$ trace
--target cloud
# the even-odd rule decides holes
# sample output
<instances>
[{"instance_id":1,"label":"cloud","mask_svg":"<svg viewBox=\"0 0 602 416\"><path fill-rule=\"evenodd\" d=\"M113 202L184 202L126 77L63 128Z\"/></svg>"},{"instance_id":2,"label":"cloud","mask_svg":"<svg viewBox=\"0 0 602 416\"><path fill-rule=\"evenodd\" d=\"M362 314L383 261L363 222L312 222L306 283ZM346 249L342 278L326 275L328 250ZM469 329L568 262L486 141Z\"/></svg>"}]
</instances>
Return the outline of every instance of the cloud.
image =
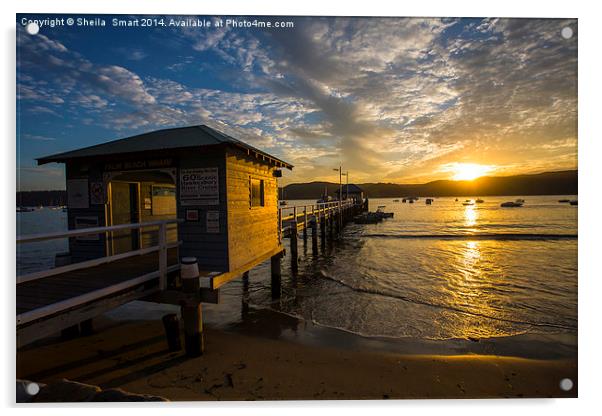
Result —
<instances>
[{"instance_id":1,"label":"cloud","mask_svg":"<svg viewBox=\"0 0 602 416\"><path fill-rule=\"evenodd\" d=\"M577 35L569 40L560 37L560 30L568 25L577 33L577 21L563 19L297 18L291 30L203 30L183 28L169 32L174 54L163 56L166 71L134 72L117 59L113 65L95 63L57 41L43 36L32 42L30 37L19 34L19 99L31 103L30 111L50 111L57 115L61 107L84 111L82 123L98 124L118 135L163 127L206 123L273 153L298 166L291 179L335 179L331 168L342 162L356 180L416 180L446 173L441 168L452 163L476 163L498 166L500 170L540 169L576 167L577 111ZM144 59L154 53L147 48L128 50L121 60ZM47 78L31 75L43 65ZM198 70L198 78L189 75Z\"/></svg>"},{"instance_id":2,"label":"cloud","mask_svg":"<svg viewBox=\"0 0 602 416\"><path fill-rule=\"evenodd\" d=\"M23 29L19 27L17 39L19 53L17 64L20 71L33 71L40 67L44 67L44 76L59 86L67 93L71 92L76 86L78 91L101 96L105 95L109 99L118 100L133 105L140 105L151 104L155 102L155 98L146 91L144 84L138 75L119 65L101 65L95 64L83 57L78 53L68 50L64 45L45 36L32 36L25 34Z\"/></svg>"},{"instance_id":3,"label":"cloud","mask_svg":"<svg viewBox=\"0 0 602 416\"><path fill-rule=\"evenodd\" d=\"M148 56L147 53L141 50L132 50L130 54L129 55L129 59L137 61L142 60Z\"/></svg>"},{"instance_id":4,"label":"cloud","mask_svg":"<svg viewBox=\"0 0 602 416\"><path fill-rule=\"evenodd\" d=\"M22 137L29 140L48 141L54 141L57 140L53 137L48 137L39 135L27 134L23 134Z\"/></svg>"}]
</instances>

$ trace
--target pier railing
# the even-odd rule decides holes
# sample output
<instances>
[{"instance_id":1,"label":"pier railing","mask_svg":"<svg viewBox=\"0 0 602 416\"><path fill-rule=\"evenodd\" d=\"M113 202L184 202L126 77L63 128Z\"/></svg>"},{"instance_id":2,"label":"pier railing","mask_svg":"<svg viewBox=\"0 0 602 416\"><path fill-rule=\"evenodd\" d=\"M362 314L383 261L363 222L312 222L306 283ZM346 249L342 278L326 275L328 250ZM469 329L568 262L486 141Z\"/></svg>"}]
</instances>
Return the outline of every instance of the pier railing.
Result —
<instances>
[{"instance_id":1,"label":"pier railing","mask_svg":"<svg viewBox=\"0 0 602 416\"><path fill-rule=\"evenodd\" d=\"M168 225L177 223L182 221L177 219L99 227L93 227L54 233L39 234L17 237L16 244L32 243L62 238L70 238L88 235L107 234L117 231L154 228L158 230L158 244L153 246L129 251L124 253L117 254L57 267L42 271L17 276L16 281L17 285L70 272L97 266L137 256L158 252L159 262L157 271L135 279L137 284L159 277L159 288L164 291L167 286L167 275L169 271L167 253L168 249L178 247L182 242L168 242ZM132 282L124 282L117 287L110 287L102 290L102 293L93 293L87 294L86 299L69 299L70 305L49 305L56 309L62 309L80 304L98 297L107 295L124 289L124 284ZM35 310L30 313L17 316L17 323L22 324L38 318L52 312L48 311Z\"/></svg>"},{"instance_id":2,"label":"pier railing","mask_svg":"<svg viewBox=\"0 0 602 416\"><path fill-rule=\"evenodd\" d=\"M312 218L326 218L337 213L342 210L348 209L356 205L354 199L344 199L346 200L311 204L287 206L279 207L279 232L281 237L286 229L283 224L288 223L290 228L291 224L301 225L304 229L308 229L308 223Z\"/></svg>"}]
</instances>

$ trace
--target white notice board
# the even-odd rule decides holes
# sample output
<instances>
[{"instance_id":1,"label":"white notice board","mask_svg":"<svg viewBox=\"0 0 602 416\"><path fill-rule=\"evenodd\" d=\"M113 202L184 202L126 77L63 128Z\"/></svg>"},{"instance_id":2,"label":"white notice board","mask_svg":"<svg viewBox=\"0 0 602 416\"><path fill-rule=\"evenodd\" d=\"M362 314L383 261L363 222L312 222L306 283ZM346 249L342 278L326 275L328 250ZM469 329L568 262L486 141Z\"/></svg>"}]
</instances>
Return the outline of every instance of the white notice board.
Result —
<instances>
[{"instance_id":1,"label":"white notice board","mask_svg":"<svg viewBox=\"0 0 602 416\"><path fill-rule=\"evenodd\" d=\"M219 233L220 231L219 211L207 211L206 218L206 232L209 233Z\"/></svg>"},{"instance_id":2,"label":"white notice board","mask_svg":"<svg viewBox=\"0 0 602 416\"><path fill-rule=\"evenodd\" d=\"M179 195L181 205L185 206L204 205L219 205L219 195L218 168L193 168L180 170L180 191Z\"/></svg>"}]
</instances>

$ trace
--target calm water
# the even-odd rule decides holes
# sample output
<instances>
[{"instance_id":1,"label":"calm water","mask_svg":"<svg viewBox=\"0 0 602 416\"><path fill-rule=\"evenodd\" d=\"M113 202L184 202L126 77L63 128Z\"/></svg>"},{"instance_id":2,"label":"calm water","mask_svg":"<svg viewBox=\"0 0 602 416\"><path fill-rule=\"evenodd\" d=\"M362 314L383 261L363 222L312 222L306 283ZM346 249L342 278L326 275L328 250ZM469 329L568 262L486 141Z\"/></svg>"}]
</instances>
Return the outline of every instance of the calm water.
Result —
<instances>
[{"instance_id":1,"label":"calm water","mask_svg":"<svg viewBox=\"0 0 602 416\"><path fill-rule=\"evenodd\" d=\"M247 287L238 279L222 288L222 304L206 308L205 321L227 328L236 326L249 319L248 311L276 311L293 316L312 326L338 328L350 333L371 337L438 342L460 339L486 339L515 336L575 336L577 329L577 207L558 203L563 196L527 196L522 208L500 208L500 203L518 197L486 197L484 203L469 207L462 206L463 198L437 198L430 207L421 199L412 205L391 200L370 200L370 210L383 205L396 216L374 225L348 225L344 230L344 238L320 248L318 257L311 254L311 238L307 248L299 241L300 261L298 275L291 274L288 255L283 263L283 297L272 301L270 287L269 264L264 264L253 270ZM65 228L65 214L58 211L42 211L17 214L21 232L41 232L50 228ZM166 309L133 302L113 312L111 316L131 319L160 316ZM65 251L63 246L41 248L31 252L24 248L17 263L25 269L30 261L36 266L53 261L52 250ZM251 314L251 319L261 320L261 314ZM301 201L289 201L289 205L305 203Z\"/></svg>"}]
</instances>

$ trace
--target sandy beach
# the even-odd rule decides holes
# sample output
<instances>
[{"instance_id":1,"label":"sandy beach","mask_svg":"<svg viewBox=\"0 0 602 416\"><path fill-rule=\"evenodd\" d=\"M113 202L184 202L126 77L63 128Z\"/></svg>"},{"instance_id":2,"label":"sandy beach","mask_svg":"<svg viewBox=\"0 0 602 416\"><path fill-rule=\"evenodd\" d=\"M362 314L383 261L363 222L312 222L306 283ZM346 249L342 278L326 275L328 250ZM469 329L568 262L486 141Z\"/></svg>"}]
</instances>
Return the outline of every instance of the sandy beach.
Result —
<instances>
[{"instance_id":1,"label":"sandy beach","mask_svg":"<svg viewBox=\"0 0 602 416\"><path fill-rule=\"evenodd\" d=\"M138 321L124 323L108 322L92 335L64 341L56 339L19 350L16 377L46 383L63 378L108 388L117 387L135 393L161 396L173 401L222 400L301 400L324 399L479 398L577 397L577 385L569 392L561 391L559 381L565 377L577 381L577 364L575 360L542 360L482 355L404 355L386 352L361 351L304 345L286 340L268 338L205 328L205 354L198 358L187 358L183 352L168 352L161 321Z\"/></svg>"}]
</instances>

